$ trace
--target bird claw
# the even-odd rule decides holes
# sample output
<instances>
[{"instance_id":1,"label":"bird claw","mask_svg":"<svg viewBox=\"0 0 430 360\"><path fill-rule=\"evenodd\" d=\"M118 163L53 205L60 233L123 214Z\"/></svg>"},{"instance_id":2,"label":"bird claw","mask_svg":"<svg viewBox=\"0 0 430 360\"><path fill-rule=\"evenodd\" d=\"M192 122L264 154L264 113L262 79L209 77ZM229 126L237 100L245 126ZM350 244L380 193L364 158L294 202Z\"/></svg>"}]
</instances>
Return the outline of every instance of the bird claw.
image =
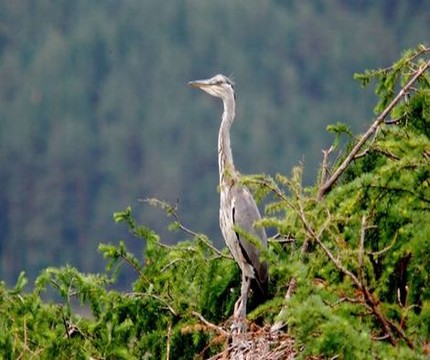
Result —
<instances>
[{"instance_id":1,"label":"bird claw","mask_svg":"<svg viewBox=\"0 0 430 360\"><path fill-rule=\"evenodd\" d=\"M246 310L244 307L242 296L236 301L234 308L233 320L233 324L231 326L231 331L232 335L237 335L246 333L247 328L246 319Z\"/></svg>"}]
</instances>

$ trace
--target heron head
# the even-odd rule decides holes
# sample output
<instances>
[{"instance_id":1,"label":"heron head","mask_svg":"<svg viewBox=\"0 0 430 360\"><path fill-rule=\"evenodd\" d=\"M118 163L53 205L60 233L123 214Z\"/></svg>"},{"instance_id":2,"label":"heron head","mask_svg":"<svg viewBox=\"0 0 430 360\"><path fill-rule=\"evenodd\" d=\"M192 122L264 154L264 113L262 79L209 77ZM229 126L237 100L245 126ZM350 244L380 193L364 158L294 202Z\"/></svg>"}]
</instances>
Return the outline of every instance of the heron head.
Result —
<instances>
[{"instance_id":1,"label":"heron head","mask_svg":"<svg viewBox=\"0 0 430 360\"><path fill-rule=\"evenodd\" d=\"M223 98L223 99L228 96L234 96L233 86L233 82L227 77L221 74L217 74L211 78L203 80L190 81L188 84L194 87L200 88L202 90L213 96Z\"/></svg>"}]
</instances>

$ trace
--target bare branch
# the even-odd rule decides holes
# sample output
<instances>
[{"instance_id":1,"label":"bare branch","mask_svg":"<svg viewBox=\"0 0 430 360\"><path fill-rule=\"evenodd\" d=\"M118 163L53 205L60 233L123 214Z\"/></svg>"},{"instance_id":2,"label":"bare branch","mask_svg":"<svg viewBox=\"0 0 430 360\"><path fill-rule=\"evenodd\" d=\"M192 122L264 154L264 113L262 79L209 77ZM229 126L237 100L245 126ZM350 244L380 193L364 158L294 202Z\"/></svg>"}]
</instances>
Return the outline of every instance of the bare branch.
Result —
<instances>
[{"instance_id":1,"label":"bare branch","mask_svg":"<svg viewBox=\"0 0 430 360\"><path fill-rule=\"evenodd\" d=\"M282 235L278 233L273 236L269 238L268 237L268 242L271 243L277 243L284 244L295 243L296 241L296 239L289 234L285 235Z\"/></svg>"},{"instance_id":2,"label":"bare branch","mask_svg":"<svg viewBox=\"0 0 430 360\"><path fill-rule=\"evenodd\" d=\"M328 162L328 158L334 148L333 144L329 149L325 150L322 150L323 154L322 170L321 177L320 186L322 187L323 185L326 181L329 175Z\"/></svg>"},{"instance_id":3,"label":"bare branch","mask_svg":"<svg viewBox=\"0 0 430 360\"><path fill-rule=\"evenodd\" d=\"M204 323L205 325L214 330L218 333L226 337L230 336L229 335L229 333L220 327L208 321L200 314L194 311L193 310L192 314L200 319L200 321Z\"/></svg>"},{"instance_id":4,"label":"bare branch","mask_svg":"<svg viewBox=\"0 0 430 360\"><path fill-rule=\"evenodd\" d=\"M337 306L339 304L346 302L354 304L363 304L363 301L360 299L343 296L343 297L332 303L327 303L329 302L324 301L328 306L333 307Z\"/></svg>"},{"instance_id":5,"label":"bare branch","mask_svg":"<svg viewBox=\"0 0 430 360\"><path fill-rule=\"evenodd\" d=\"M133 292L131 293L127 293L126 296L131 297L150 297L160 302L171 312L173 316L177 316L178 314L167 302L167 301L162 298L161 297L154 294L149 293Z\"/></svg>"},{"instance_id":6,"label":"bare branch","mask_svg":"<svg viewBox=\"0 0 430 360\"><path fill-rule=\"evenodd\" d=\"M377 137L379 130L379 126L375 131L374 133L371 141L367 148L360 153L355 155L354 158L355 159L357 159L363 157L367 155L369 151L372 147Z\"/></svg>"},{"instance_id":7,"label":"bare branch","mask_svg":"<svg viewBox=\"0 0 430 360\"><path fill-rule=\"evenodd\" d=\"M271 327L270 332L275 333L282 329L282 328L286 326L286 325L283 321L286 312L287 304L289 300L295 292L297 287L297 282L295 278L293 277L290 282L289 285L288 289L285 295L285 301L286 303L282 308L280 312L277 316L279 320L274 323Z\"/></svg>"},{"instance_id":8,"label":"bare branch","mask_svg":"<svg viewBox=\"0 0 430 360\"><path fill-rule=\"evenodd\" d=\"M375 341L381 341L386 340L390 337L386 334L385 335L378 337L372 336L371 339Z\"/></svg>"},{"instance_id":9,"label":"bare branch","mask_svg":"<svg viewBox=\"0 0 430 360\"><path fill-rule=\"evenodd\" d=\"M385 120L384 123L384 124L389 125L393 125L397 124L404 119L404 116L399 117L394 119Z\"/></svg>"},{"instance_id":10,"label":"bare branch","mask_svg":"<svg viewBox=\"0 0 430 360\"><path fill-rule=\"evenodd\" d=\"M392 241L391 244L379 251L375 252L368 252L370 255L378 257L391 249L394 245L397 239L398 233L396 232Z\"/></svg>"}]
</instances>

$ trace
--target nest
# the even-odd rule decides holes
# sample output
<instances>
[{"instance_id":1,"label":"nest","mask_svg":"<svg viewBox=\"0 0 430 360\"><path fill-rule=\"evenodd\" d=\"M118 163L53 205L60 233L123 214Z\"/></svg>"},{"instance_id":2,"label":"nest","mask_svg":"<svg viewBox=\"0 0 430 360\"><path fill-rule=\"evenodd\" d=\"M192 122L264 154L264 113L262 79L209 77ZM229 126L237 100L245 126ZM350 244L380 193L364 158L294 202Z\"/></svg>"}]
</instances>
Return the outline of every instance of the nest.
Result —
<instances>
[{"instance_id":1,"label":"nest","mask_svg":"<svg viewBox=\"0 0 430 360\"><path fill-rule=\"evenodd\" d=\"M277 322L271 326L267 326L261 327L254 323L243 324L248 330L242 333L236 333L225 329L229 325L220 326L213 324L208 321L200 314L193 312L193 315L199 318L201 322L200 326L217 334L209 346L216 344L226 344L224 350L209 359L210 360L224 360L228 359L235 360L257 360L261 359L270 360L293 360L297 352L294 346L294 340L287 333L281 332L285 325L283 322ZM287 292L284 300L288 301L296 289L296 280L292 278ZM285 306L278 315L282 318L285 311Z\"/></svg>"},{"instance_id":2,"label":"nest","mask_svg":"<svg viewBox=\"0 0 430 360\"><path fill-rule=\"evenodd\" d=\"M233 334L229 332L223 333L229 337L224 350L209 359L210 360L254 360L258 359L273 360L291 360L295 358L296 352L293 339L287 334L279 332L274 333L270 326L260 327L252 323L249 330L243 334Z\"/></svg>"}]
</instances>

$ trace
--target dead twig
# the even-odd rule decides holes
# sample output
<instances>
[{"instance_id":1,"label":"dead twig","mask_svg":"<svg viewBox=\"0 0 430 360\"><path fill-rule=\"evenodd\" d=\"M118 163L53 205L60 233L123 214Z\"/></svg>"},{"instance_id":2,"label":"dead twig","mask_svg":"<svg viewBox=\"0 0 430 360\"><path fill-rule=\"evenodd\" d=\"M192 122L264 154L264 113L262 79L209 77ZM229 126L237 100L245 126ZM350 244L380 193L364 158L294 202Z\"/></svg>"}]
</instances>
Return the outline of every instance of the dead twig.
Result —
<instances>
[{"instance_id":1,"label":"dead twig","mask_svg":"<svg viewBox=\"0 0 430 360\"><path fill-rule=\"evenodd\" d=\"M131 297L150 297L162 303L166 308L168 310L172 313L173 316L177 316L178 314L167 302L167 301L160 297L154 294L147 293L133 292L131 293L127 293L126 296Z\"/></svg>"},{"instance_id":2,"label":"dead twig","mask_svg":"<svg viewBox=\"0 0 430 360\"><path fill-rule=\"evenodd\" d=\"M325 150L322 150L323 154L322 171L321 175L320 186L324 186L323 185L326 181L329 175L328 162L328 160L329 156L334 149L334 148L333 144L329 149Z\"/></svg>"},{"instance_id":3,"label":"dead twig","mask_svg":"<svg viewBox=\"0 0 430 360\"><path fill-rule=\"evenodd\" d=\"M293 277L290 281L287 292L286 291L285 297L284 299L286 304L283 306L280 312L277 316L279 320L275 322L272 326L270 330L272 333L276 333L286 326L286 325L283 321L287 308L287 304L289 300L295 292L297 287L297 282L295 278Z\"/></svg>"},{"instance_id":4,"label":"dead twig","mask_svg":"<svg viewBox=\"0 0 430 360\"><path fill-rule=\"evenodd\" d=\"M296 239L289 234L285 235L280 235L282 234L278 233L273 236L269 238L268 237L268 242L271 243L277 243L282 244L295 243L296 241Z\"/></svg>"},{"instance_id":5,"label":"dead twig","mask_svg":"<svg viewBox=\"0 0 430 360\"><path fill-rule=\"evenodd\" d=\"M230 336L229 335L229 333L222 328L208 321L200 314L194 311L191 313L195 316L209 328L210 328L214 330L218 333L226 337Z\"/></svg>"},{"instance_id":6,"label":"dead twig","mask_svg":"<svg viewBox=\"0 0 430 360\"><path fill-rule=\"evenodd\" d=\"M373 252L368 252L366 253L375 257L378 257L389 251L394 245L396 242L398 234L398 232L396 232L392 241L391 244L379 251Z\"/></svg>"},{"instance_id":7,"label":"dead twig","mask_svg":"<svg viewBox=\"0 0 430 360\"><path fill-rule=\"evenodd\" d=\"M399 117L394 119L384 120L384 124L389 125L395 125L402 121L404 118L404 116Z\"/></svg>"}]
</instances>

